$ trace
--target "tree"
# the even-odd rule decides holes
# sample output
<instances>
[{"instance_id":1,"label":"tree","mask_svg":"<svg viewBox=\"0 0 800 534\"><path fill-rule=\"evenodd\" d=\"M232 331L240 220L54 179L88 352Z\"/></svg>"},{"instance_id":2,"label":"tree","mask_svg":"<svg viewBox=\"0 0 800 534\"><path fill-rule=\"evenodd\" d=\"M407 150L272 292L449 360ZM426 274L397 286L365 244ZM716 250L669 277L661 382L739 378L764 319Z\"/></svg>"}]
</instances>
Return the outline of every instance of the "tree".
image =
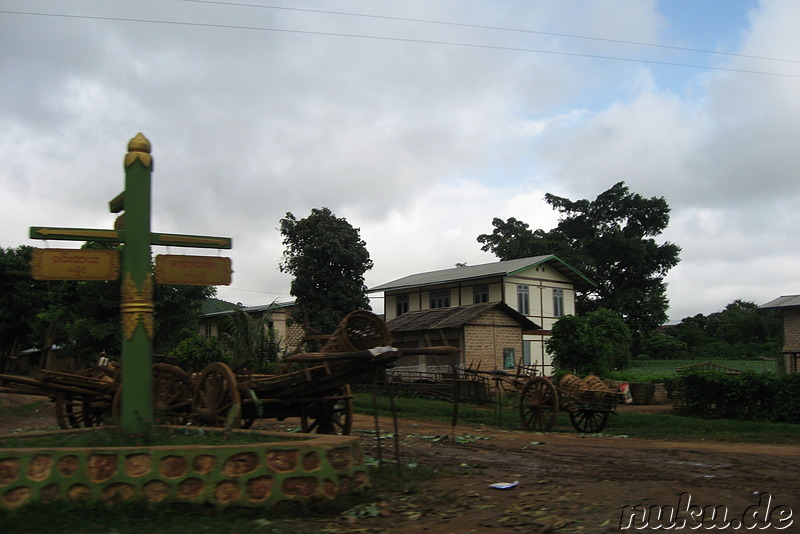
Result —
<instances>
[{"instance_id":1,"label":"tree","mask_svg":"<svg viewBox=\"0 0 800 534\"><path fill-rule=\"evenodd\" d=\"M514 218L504 221L498 218L493 219L494 231L490 234L483 234L477 237L483 251L491 251L502 260L541 255L554 254L584 273L598 284L596 288L578 294L576 305L579 313L605 308L617 311L635 334L650 331L666 321L668 305L664 278L669 270L679 262L680 247L671 243L657 243L654 238L662 233L669 223L669 207L663 197L647 198L629 191L623 182L619 182L592 201L586 199L574 201L547 193L544 200L561 214L558 225L550 231L538 229L532 232L527 224Z\"/></svg>"},{"instance_id":2,"label":"tree","mask_svg":"<svg viewBox=\"0 0 800 534\"><path fill-rule=\"evenodd\" d=\"M121 353L120 299L120 281L37 281L32 279L30 269L31 247L21 247L16 250L0 251L0 339L4 352L9 351L14 343L19 347L41 346L44 341L60 345L70 354L81 359L93 357L104 351L111 355ZM154 352L168 354L185 337L195 332L205 299L216 294L214 286L173 286L156 284L154 289L155 323ZM82 248L122 248L105 243L87 242Z\"/></svg>"},{"instance_id":3,"label":"tree","mask_svg":"<svg viewBox=\"0 0 800 534\"><path fill-rule=\"evenodd\" d=\"M705 316L701 314L685 318L676 326L668 330L669 334L686 345L690 357L707 359L720 358L729 359L763 357L774 358L778 356L782 343L782 323L779 312L772 310L762 310L754 303L738 299L727 305L722 311Z\"/></svg>"},{"instance_id":4,"label":"tree","mask_svg":"<svg viewBox=\"0 0 800 534\"><path fill-rule=\"evenodd\" d=\"M685 359L688 354L687 344L671 335L657 331L651 331L642 336L640 347L641 352L637 357L649 359L657 359L661 360L668 359Z\"/></svg>"},{"instance_id":5,"label":"tree","mask_svg":"<svg viewBox=\"0 0 800 534\"><path fill-rule=\"evenodd\" d=\"M558 320L552 328L552 337L546 341L546 348L553 356L554 365L560 370L582 374L604 374L614 369L620 369L628 366L630 358L631 333L618 314L608 309L599 309L582 316L567 315Z\"/></svg>"},{"instance_id":6,"label":"tree","mask_svg":"<svg viewBox=\"0 0 800 534\"><path fill-rule=\"evenodd\" d=\"M324 334L332 334L340 321L350 312L356 310L371 310L367 296L364 275L373 265L364 241L360 237L360 230L353 227L343 218L337 218L328 208L314 209L307 218L299 220L290 212L280 222L280 229L286 249L280 265L281 271L293 275L290 292L295 297L298 310L294 316L308 331Z\"/></svg>"},{"instance_id":7,"label":"tree","mask_svg":"<svg viewBox=\"0 0 800 534\"><path fill-rule=\"evenodd\" d=\"M168 354L185 338L197 332L199 321L203 313L203 307L205 300L216 295L216 287L212 286L188 285L176 285L154 284L154 314L155 332L153 342L153 351L162 354Z\"/></svg>"},{"instance_id":8,"label":"tree","mask_svg":"<svg viewBox=\"0 0 800 534\"><path fill-rule=\"evenodd\" d=\"M0 249L0 370L4 368L4 357L17 351L26 349L41 343L41 337L37 331L37 314L42 310L47 297L49 282L36 281L31 278L29 265L31 258L32 246L21 246L15 249Z\"/></svg>"}]
</instances>

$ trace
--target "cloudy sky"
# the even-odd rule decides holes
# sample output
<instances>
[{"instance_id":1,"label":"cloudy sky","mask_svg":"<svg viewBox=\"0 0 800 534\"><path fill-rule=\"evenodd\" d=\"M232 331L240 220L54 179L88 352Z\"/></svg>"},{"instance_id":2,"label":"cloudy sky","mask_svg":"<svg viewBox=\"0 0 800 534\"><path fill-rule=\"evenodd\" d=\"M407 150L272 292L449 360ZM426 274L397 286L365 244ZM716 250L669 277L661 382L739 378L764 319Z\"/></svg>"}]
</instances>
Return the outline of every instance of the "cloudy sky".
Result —
<instances>
[{"instance_id":1,"label":"cloudy sky","mask_svg":"<svg viewBox=\"0 0 800 534\"><path fill-rule=\"evenodd\" d=\"M247 2L180 0L109 2L101 0L1 0L0 5L0 246L79 247L79 243L28 240L29 226L109 228L114 222L107 203L123 189L122 159L129 139L140 131L152 141L154 161L153 231L233 237L235 249L219 253L233 258L234 284L219 289L219 298L251 305L287 300L290 278L277 269L283 250L278 225L288 211L301 218L324 206L360 229L375 265L366 280L369 287L417 272L497 261L482 251L475 237L492 231L491 219L514 217L547 231L557 224L557 214L542 200L546 192L574 199L593 198L620 180L644 196L664 196L672 209L670 228L661 238L682 246L682 262L668 275L671 320L719 310L736 298L764 303L780 295L800 293L800 209L800 4L795 0L440 0L370 1L251 0ZM198 253L190 249L154 249L154 253Z\"/></svg>"}]
</instances>

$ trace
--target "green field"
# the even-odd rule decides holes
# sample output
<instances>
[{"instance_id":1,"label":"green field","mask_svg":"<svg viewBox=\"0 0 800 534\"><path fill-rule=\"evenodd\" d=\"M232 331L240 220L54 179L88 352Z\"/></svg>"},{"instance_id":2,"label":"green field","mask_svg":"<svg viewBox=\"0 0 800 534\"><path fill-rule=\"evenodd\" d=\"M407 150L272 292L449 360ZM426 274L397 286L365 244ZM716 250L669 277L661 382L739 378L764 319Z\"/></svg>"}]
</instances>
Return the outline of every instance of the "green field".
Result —
<instances>
[{"instance_id":1,"label":"green field","mask_svg":"<svg viewBox=\"0 0 800 534\"><path fill-rule=\"evenodd\" d=\"M624 370L615 372L603 378L608 378L627 381L652 381L676 376L675 368L704 362L697 360L633 360L630 367ZM713 363L743 371L768 372L772 373L776 372L776 364L774 360L714 360Z\"/></svg>"}]
</instances>

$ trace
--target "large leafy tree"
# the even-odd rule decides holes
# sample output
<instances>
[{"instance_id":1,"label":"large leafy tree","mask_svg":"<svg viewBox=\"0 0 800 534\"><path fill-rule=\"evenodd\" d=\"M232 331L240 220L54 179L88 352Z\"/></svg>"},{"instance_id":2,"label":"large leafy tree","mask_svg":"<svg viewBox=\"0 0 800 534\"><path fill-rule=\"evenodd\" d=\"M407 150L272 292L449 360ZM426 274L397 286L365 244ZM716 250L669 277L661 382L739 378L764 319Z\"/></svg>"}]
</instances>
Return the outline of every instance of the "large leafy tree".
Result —
<instances>
[{"instance_id":1,"label":"large leafy tree","mask_svg":"<svg viewBox=\"0 0 800 534\"><path fill-rule=\"evenodd\" d=\"M119 281L36 281L32 279L30 269L31 247L21 247L15 250L0 250L0 340L4 354L19 348L27 348L49 342L68 348L75 356L91 357L105 351L110 355L119 354L121 349L120 296ZM205 299L216 294L216 288L208 286L172 286L156 284L154 291L155 329L154 350L158 353L168 353L189 333L195 332ZM88 242L83 248L111 248L109 244Z\"/></svg>"},{"instance_id":2,"label":"large leafy tree","mask_svg":"<svg viewBox=\"0 0 800 534\"><path fill-rule=\"evenodd\" d=\"M778 356L782 342L782 325L780 314L774 310L763 310L755 303L738 299L729 304L721 311L706 316L702 314L684 318L679 324L668 330L669 334L685 345L690 357L711 359L719 357L736 358L761 357L773 358Z\"/></svg>"},{"instance_id":3,"label":"large leafy tree","mask_svg":"<svg viewBox=\"0 0 800 534\"><path fill-rule=\"evenodd\" d=\"M41 341L37 328L37 314L41 312L48 292L49 282L34 281L30 275L30 263L32 247L22 246L15 249L0 249L0 370L3 358L16 350L29 348Z\"/></svg>"},{"instance_id":4,"label":"large leafy tree","mask_svg":"<svg viewBox=\"0 0 800 534\"><path fill-rule=\"evenodd\" d=\"M364 275L373 265L364 241L360 238L360 230L352 226L343 218L337 218L328 208L316 209L307 217L299 220L290 212L280 222L280 229L286 249L280 265L280 270L293 275L290 292L295 297L298 310L294 316L308 332L331 334L340 321L352 310L371 310L366 293Z\"/></svg>"},{"instance_id":5,"label":"large leafy tree","mask_svg":"<svg viewBox=\"0 0 800 534\"><path fill-rule=\"evenodd\" d=\"M503 261L530 256L554 254L590 277L598 284L595 289L578 294L577 310L583 313L603 308L617 311L634 334L650 331L666 321L668 305L664 278L669 270L679 262L680 247L671 243L659 243L654 239L665 230L669 222L669 206L663 197L647 198L632 192L620 181L592 201L585 199L575 201L548 193L544 200L561 214L558 225L552 230L531 230L527 224L514 218L493 220L494 232L477 237L483 251L491 251Z\"/></svg>"}]
</instances>

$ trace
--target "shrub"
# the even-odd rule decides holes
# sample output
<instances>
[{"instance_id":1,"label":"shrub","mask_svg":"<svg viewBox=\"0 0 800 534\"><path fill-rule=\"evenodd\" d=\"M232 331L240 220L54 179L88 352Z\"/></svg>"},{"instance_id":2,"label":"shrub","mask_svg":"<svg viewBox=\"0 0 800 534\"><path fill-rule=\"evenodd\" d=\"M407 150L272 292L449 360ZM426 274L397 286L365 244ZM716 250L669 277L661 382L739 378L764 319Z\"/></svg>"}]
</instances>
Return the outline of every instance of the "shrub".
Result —
<instances>
[{"instance_id":1,"label":"shrub","mask_svg":"<svg viewBox=\"0 0 800 534\"><path fill-rule=\"evenodd\" d=\"M558 370L575 372L582 375L589 374L606 375L611 369L628 367L630 360L631 333L617 313L606 309L600 309L581 316L564 316L553 327L552 336L546 343L548 352L554 355L553 360Z\"/></svg>"},{"instance_id":2,"label":"shrub","mask_svg":"<svg viewBox=\"0 0 800 534\"><path fill-rule=\"evenodd\" d=\"M681 378L682 398L686 414L710 418L721 418L741 420L800 423L800 375L795 374L778 376L770 374L748 371L738 375L729 375L721 373L689 373Z\"/></svg>"},{"instance_id":3,"label":"shrub","mask_svg":"<svg viewBox=\"0 0 800 534\"><path fill-rule=\"evenodd\" d=\"M211 338L198 334L195 334L182 340L177 346L173 353L178 359L178 366L189 372L197 372L202 371L205 366L212 362L228 360L223 351L216 338Z\"/></svg>"}]
</instances>

